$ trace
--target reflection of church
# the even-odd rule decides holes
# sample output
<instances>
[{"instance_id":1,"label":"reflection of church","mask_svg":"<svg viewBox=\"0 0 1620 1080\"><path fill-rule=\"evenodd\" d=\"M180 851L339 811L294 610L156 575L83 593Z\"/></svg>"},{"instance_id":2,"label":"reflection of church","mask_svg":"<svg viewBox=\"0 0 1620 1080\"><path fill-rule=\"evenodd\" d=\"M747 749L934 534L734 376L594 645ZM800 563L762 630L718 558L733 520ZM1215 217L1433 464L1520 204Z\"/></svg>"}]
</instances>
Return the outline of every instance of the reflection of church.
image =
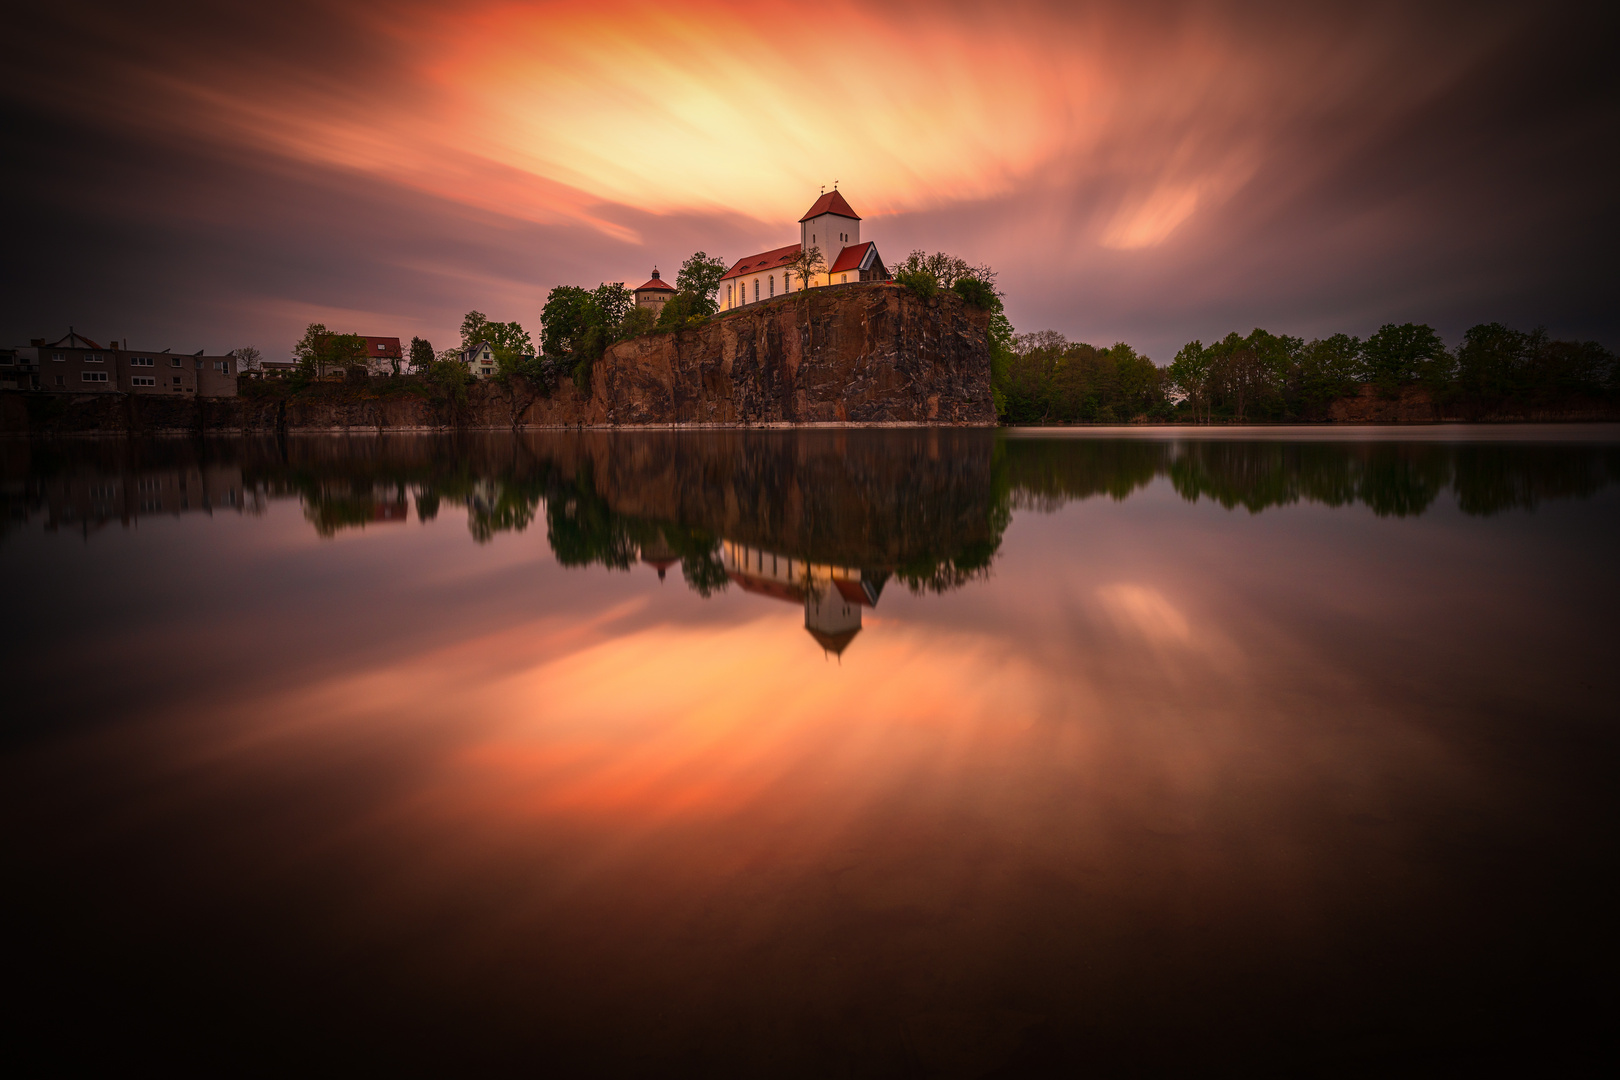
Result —
<instances>
[{"instance_id":1,"label":"reflection of church","mask_svg":"<svg viewBox=\"0 0 1620 1080\"><path fill-rule=\"evenodd\" d=\"M860 569L817 563L722 539L721 558L730 580L746 591L804 606L806 630L825 651L840 656L862 627L862 607L875 607L887 575L867 576Z\"/></svg>"}]
</instances>

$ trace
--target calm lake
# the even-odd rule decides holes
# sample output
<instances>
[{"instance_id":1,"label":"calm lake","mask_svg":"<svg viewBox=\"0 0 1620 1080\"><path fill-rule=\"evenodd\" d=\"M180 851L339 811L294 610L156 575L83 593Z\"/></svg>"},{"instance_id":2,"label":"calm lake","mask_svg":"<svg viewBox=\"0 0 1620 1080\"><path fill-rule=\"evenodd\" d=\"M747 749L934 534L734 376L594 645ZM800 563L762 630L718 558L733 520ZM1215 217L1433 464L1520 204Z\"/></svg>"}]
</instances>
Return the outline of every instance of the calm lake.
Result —
<instances>
[{"instance_id":1,"label":"calm lake","mask_svg":"<svg viewBox=\"0 0 1620 1080\"><path fill-rule=\"evenodd\" d=\"M1616 706L1620 430L1545 427L1312 430L593 432L485 436L2 443L6 706L1 771L13 1043L61 1065L147 1062L208 1072L938 1077L1179 1074L1425 1074L1519 1057L1542 1068L1612 1061L1620 710Z\"/></svg>"}]
</instances>

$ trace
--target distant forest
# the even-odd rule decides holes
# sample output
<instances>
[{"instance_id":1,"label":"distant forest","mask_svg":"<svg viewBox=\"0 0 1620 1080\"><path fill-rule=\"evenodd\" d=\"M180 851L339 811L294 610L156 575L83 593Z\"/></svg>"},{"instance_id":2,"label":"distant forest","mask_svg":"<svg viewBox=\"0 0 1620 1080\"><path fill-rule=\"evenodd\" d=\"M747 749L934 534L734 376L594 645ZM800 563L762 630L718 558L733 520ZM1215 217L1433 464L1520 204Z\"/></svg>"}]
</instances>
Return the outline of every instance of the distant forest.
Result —
<instances>
[{"instance_id":1,"label":"distant forest","mask_svg":"<svg viewBox=\"0 0 1620 1080\"><path fill-rule=\"evenodd\" d=\"M1620 366L1614 354L1596 342L1555 340L1539 329L1526 333L1495 323L1474 326L1453 350L1426 324L1387 325L1365 340L1344 334L1310 341L1257 329L1244 337L1234 332L1214 343L1188 342L1167 367L1160 367L1123 342L1106 348L1069 342L1059 333L1003 334L994 351L994 389L999 416L1009 424L1160 422L1280 422L1330 419L1334 403L1367 396L1378 402L1422 400L1450 419L1542 416L1573 412L1610 413L1620 407Z\"/></svg>"}]
</instances>

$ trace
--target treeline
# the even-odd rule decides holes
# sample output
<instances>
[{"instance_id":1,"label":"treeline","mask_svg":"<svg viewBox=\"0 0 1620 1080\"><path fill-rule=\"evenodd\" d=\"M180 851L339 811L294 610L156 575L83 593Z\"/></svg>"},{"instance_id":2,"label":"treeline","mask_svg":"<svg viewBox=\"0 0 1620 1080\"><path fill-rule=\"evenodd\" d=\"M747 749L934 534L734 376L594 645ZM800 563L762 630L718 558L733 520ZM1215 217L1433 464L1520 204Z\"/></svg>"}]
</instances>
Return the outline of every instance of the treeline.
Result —
<instances>
[{"instance_id":1,"label":"treeline","mask_svg":"<svg viewBox=\"0 0 1620 1080\"><path fill-rule=\"evenodd\" d=\"M1449 492L1463 513L1481 517L1534 508L1547 501L1591 497L1620 483L1620 446L1407 442L1357 443L1211 440L1177 441L1008 438L999 457L996 484L1013 509L1054 512L1069 503L1104 495L1121 502L1161 477L1186 501L1210 500L1229 510L1241 508L1253 513L1304 502L1334 507L1363 505L1380 517L1419 516Z\"/></svg>"},{"instance_id":2,"label":"treeline","mask_svg":"<svg viewBox=\"0 0 1620 1080\"><path fill-rule=\"evenodd\" d=\"M1620 368L1615 355L1596 342L1556 340L1540 329L1527 333L1494 323L1469 328L1456 348L1449 349L1432 326L1390 323L1364 340L1343 333L1310 341L1257 329L1244 337L1234 332L1208 346L1196 340L1183 347L1168 367L1160 368L1123 342L1106 348L1074 343L1051 331L1016 336L992 356L998 413L1007 424L1104 423L1137 421L1266 422L1328 419L1334 402L1369 394L1388 402L1418 389L1442 413L1472 420L1498 415L1524 415L1588 405L1611 409L1620 398Z\"/></svg>"}]
</instances>

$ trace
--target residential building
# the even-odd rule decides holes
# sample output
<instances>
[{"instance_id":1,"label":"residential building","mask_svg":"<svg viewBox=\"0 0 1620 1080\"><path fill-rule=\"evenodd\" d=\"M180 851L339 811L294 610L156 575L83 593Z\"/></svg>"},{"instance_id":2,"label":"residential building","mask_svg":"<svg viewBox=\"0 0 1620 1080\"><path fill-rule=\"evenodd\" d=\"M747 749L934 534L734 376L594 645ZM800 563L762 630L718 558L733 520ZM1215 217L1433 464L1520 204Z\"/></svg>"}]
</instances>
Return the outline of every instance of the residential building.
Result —
<instances>
[{"instance_id":1,"label":"residential building","mask_svg":"<svg viewBox=\"0 0 1620 1080\"><path fill-rule=\"evenodd\" d=\"M69 334L53 343L35 338L30 349L38 358L32 387L46 391L80 393L108 393L121 392L144 395L189 395L209 397L231 397L237 395L237 360L229 355L207 355L202 351L189 355L176 355L167 349L160 352L127 349L127 343L114 342L105 347L71 330Z\"/></svg>"},{"instance_id":2,"label":"residential building","mask_svg":"<svg viewBox=\"0 0 1620 1080\"><path fill-rule=\"evenodd\" d=\"M362 336L365 346L368 370L373 374L388 374L395 373L403 369L403 354L401 340L397 337Z\"/></svg>"},{"instance_id":3,"label":"residential building","mask_svg":"<svg viewBox=\"0 0 1620 1080\"><path fill-rule=\"evenodd\" d=\"M492 377L496 370L496 364L493 352L493 347L488 341L482 341L469 348L461 350L460 361L467 366L476 379L485 379Z\"/></svg>"}]
</instances>

